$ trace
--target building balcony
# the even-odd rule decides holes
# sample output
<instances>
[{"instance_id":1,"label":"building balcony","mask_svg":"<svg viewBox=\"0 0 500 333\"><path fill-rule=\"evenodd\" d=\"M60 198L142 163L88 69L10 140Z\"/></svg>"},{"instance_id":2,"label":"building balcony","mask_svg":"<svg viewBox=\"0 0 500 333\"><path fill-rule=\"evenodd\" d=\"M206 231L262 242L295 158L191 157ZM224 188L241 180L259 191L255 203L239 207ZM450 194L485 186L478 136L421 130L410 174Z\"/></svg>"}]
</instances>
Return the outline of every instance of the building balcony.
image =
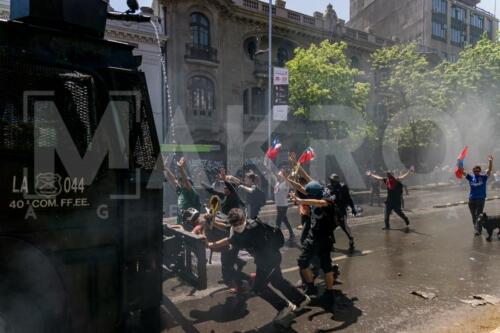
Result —
<instances>
[{"instance_id":1,"label":"building balcony","mask_svg":"<svg viewBox=\"0 0 500 333\"><path fill-rule=\"evenodd\" d=\"M185 58L187 61L211 65L219 65L218 57L218 53L217 49L207 46L191 44L187 43L186 46L186 51Z\"/></svg>"},{"instance_id":2,"label":"building balcony","mask_svg":"<svg viewBox=\"0 0 500 333\"><path fill-rule=\"evenodd\" d=\"M267 119L265 115L247 114L246 113L243 117L243 129L246 131L254 131L260 123L261 123Z\"/></svg>"}]
</instances>

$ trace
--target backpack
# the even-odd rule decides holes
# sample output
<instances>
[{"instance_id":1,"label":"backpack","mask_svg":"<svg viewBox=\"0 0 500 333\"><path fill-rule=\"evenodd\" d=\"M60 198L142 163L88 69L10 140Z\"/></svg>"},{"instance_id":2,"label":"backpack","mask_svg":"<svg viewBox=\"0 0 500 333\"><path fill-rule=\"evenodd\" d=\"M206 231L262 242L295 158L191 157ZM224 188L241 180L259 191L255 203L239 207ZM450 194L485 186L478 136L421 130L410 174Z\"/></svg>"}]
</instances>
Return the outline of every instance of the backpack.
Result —
<instances>
[{"instance_id":1,"label":"backpack","mask_svg":"<svg viewBox=\"0 0 500 333\"><path fill-rule=\"evenodd\" d=\"M265 239L265 243L261 246L267 246L273 249L279 249L283 247L285 243L285 239L282 231L278 228L262 221L256 217L251 223L253 228L258 228L262 229Z\"/></svg>"}]
</instances>

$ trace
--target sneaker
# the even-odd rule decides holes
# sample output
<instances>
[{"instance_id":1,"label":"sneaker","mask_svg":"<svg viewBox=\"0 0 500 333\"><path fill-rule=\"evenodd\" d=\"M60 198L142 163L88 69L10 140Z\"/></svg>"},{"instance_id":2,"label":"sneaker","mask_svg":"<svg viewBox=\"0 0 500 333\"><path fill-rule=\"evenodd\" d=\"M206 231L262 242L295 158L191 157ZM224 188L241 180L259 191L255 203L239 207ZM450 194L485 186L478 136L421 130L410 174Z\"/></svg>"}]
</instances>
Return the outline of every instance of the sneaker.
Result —
<instances>
[{"instance_id":1,"label":"sneaker","mask_svg":"<svg viewBox=\"0 0 500 333\"><path fill-rule=\"evenodd\" d=\"M384 230L390 230L390 226L385 226L381 229Z\"/></svg>"},{"instance_id":2,"label":"sneaker","mask_svg":"<svg viewBox=\"0 0 500 333\"><path fill-rule=\"evenodd\" d=\"M306 284L304 291L306 295L311 296L317 295L318 291L316 286L312 285L310 285Z\"/></svg>"},{"instance_id":3,"label":"sneaker","mask_svg":"<svg viewBox=\"0 0 500 333\"><path fill-rule=\"evenodd\" d=\"M302 308L309 305L310 303L311 305L312 300L308 295L304 295L305 298L304 299L300 304L297 304L297 309L295 310L299 310L299 308Z\"/></svg>"},{"instance_id":4,"label":"sneaker","mask_svg":"<svg viewBox=\"0 0 500 333\"><path fill-rule=\"evenodd\" d=\"M410 222L408 218L404 220L406 221L405 222L406 226L409 226Z\"/></svg>"},{"instance_id":5,"label":"sneaker","mask_svg":"<svg viewBox=\"0 0 500 333\"><path fill-rule=\"evenodd\" d=\"M288 303L288 306L280 311L273 320L273 324L276 326L283 328L288 328L293 320L296 316L297 315L293 312L297 310L297 306L291 303Z\"/></svg>"},{"instance_id":6,"label":"sneaker","mask_svg":"<svg viewBox=\"0 0 500 333\"><path fill-rule=\"evenodd\" d=\"M474 233L475 236L480 236L481 234L476 230Z\"/></svg>"},{"instance_id":7,"label":"sneaker","mask_svg":"<svg viewBox=\"0 0 500 333\"><path fill-rule=\"evenodd\" d=\"M355 248L354 244L354 240L352 239L350 239L349 242L349 252L352 253L354 252Z\"/></svg>"}]
</instances>

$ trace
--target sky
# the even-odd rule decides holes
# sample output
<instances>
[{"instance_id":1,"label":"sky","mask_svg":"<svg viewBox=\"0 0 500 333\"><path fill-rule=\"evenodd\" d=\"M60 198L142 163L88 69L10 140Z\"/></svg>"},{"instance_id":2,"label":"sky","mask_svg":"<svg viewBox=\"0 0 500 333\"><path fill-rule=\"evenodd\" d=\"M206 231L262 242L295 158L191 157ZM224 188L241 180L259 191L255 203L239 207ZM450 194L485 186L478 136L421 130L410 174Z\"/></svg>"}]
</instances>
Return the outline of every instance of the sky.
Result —
<instances>
[{"instance_id":1,"label":"sky","mask_svg":"<svg viewBox=\"0 0 500 333\"><path fill-rule=\"evenodd\" d=\"M328 4L331 2L339 17L347 21L349 18L349 0L288 0L286 5L289 9L310 15L316 11L324 12ZM498 1L497 15L500 10L500 0L482 0L478 6L494 14L495 8L495 1ZM126 0L111 0L111 5L115 10L122 11L127 10ZM139 0L140 6L150 6L152 2L151 0Z\"/></svg>"}]
</instances>

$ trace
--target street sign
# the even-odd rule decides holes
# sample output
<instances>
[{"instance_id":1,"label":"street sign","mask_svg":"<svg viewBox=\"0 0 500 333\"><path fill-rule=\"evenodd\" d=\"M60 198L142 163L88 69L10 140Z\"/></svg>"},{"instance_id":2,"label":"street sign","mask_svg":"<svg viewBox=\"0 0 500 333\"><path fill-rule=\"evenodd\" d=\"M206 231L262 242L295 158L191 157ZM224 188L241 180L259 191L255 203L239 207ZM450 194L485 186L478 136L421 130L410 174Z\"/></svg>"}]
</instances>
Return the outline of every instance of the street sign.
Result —
<instances>
[{"instance_id":1,"label":"street sign","mask_svg":"<svg viewBox=\"0 0 500 333\"><path fill-rule=\"evenodd\" d=\"M276 121L287 121L288 113L288 105L274 105L273 108L273 120Z\"/></svg>"},{"instance_id":2,"label":"street sign","mask_svg":"<svg viewBox=\"0 0 500 333\"><path fill-rule=\"evenodd\" d=\"M274 88L274 96L273 105L287 105L288 103L288 85L275 85Z\"/></svg>"},{"instance_id":3,"label":"street sign","mask_svg":"<svg viewBox=\"0 0 500 333\"><path fill-rule=\"evenodd\" d=\"M274 67L273 84L276 85L288 85L289 83L288 69L279 67Z\"/></svg>"}]
</instances>

